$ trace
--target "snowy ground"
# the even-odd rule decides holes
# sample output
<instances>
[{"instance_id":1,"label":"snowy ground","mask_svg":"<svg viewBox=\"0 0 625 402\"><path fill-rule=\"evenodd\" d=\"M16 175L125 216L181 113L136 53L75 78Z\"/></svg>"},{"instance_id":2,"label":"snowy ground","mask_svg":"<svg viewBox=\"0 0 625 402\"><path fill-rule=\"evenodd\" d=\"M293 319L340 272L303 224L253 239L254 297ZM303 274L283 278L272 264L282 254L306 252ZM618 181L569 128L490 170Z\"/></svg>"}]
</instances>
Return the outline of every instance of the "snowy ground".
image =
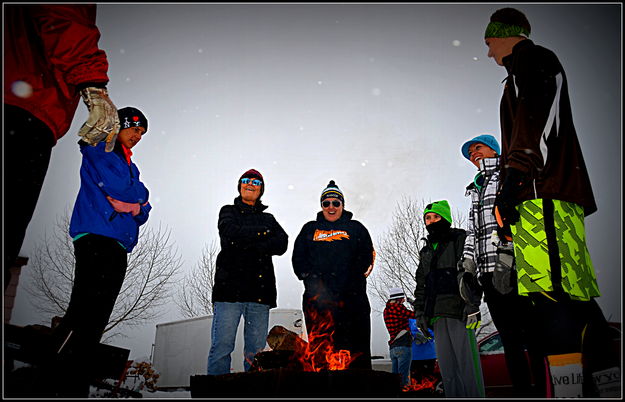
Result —
<instances>
[{"instance_id":1,"label":"snowy ground","mask_svg":"<svg viewBox=\"0 0 625 402\"><path fill-rule=\"evenodd\" d=\"M139 391L142 395L142 399L191 399L191 392L187 390L183 389L179 389L179 390L150 392L145 390ZM110 391L102 389L97 388L92 386L90 392L89 398L110 398Z\"/></svg>"},{"instance_id":2,"label":"snowy ground","mask_svg":"<svg viewBox=\"0 0 625 402\"><path fill-rule=\"evenodd\" d=\"M169 391L160 391L152 392L145 390L138 390L138 383L136 387L132 382L124 384L125 388L139 392L142 396L142 399L191 399L191 392L183 388ZM110 391L106 389L99 389L93 385L90 390L90 394L89 398L112 398ZM123 398L123 396L119 396L118 398Z\"/></svg>"},{"instance_id":3,"label":"snowy ground","mask_svg":"<svg viewBox=\"0 0 625 402\"><path fill-rule=\"evenodd\" d=\"M143 399L150 398L174 399L191 399L191 392L186 390L182 389L181 390L177 390L165 392L163 391L158 391L153 393L149 392L142 392Z\"/></svg>"}]
</instances>

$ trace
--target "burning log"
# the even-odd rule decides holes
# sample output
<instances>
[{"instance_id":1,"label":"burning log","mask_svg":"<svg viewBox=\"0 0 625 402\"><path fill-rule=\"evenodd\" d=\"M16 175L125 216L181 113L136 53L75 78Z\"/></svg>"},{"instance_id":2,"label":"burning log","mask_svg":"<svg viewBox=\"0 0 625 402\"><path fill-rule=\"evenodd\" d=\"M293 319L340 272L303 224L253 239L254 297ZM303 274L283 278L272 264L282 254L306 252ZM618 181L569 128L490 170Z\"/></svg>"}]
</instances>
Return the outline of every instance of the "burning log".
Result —
<instances>
[{"instance_id":1,"label":"burning log","mask_svg":"<svg viewBox=\"0 0 625 402\"><path fill-rule=\"evenodd\" d=\"M267 343L273 350L260 352L256 354L252 363L250 371L258 371L279 368L287 368L297 370L303 370L303 366L300 361L298 351L305 350L308 348L308 343L293 332L282 326L276 325L270 331L267 337Z\"/></svg>"},{"instance_id":2,"label":"burning log","mask_svg":"<svg viewBox=\"0 0 625 402\"><path fill-rule=\"evenodd\" d=\"M294 351L304 349L308 343L295 333L280 325L275 325L270 331L267 337L267 342L273 351Z\"/></svg>"}]
</instances>

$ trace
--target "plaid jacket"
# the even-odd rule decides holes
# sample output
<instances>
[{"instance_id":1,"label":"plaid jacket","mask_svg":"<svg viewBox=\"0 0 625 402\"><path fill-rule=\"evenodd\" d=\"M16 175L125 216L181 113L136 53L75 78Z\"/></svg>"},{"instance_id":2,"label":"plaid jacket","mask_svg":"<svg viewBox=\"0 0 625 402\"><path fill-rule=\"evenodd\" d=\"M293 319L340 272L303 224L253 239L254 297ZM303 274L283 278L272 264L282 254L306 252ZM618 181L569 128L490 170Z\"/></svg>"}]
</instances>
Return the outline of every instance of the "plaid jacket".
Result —
<instances>
[{"instance_id":1,"label":"plaid jacket","mask_svg":"<svg viewBox=\"0 0 625 402\"><path fill-rule=\"evenodd\" d=\"M496 236L497 223L493 211L499 178L499 158L486 158L480 162L480 172L477 177L482 176L484 179L481 189L474 182L467 186L465 196L471 196L471 205L468 216L469 220L467 233L463 253L463 258L471 258L477 265L478 277L487 272L494 272L497 257L496 253L499 238L492 238L494 231ZM494 239L497 244L493 244Z\"/></svg>"},{"instance_id":2,"label":"plaid jacket","mask_svg":"<svg viewBox=\"0 0 625 402\"><path fill-rule=\"evenodd\" d=\"M404 304L388 301L384 310L383 313L385 324L390 336L388 343L391 345L396 336L402 330L406 330L410 335L409 319L415 318L414 312L405 307Z\"/></svg>"}]
</instances>

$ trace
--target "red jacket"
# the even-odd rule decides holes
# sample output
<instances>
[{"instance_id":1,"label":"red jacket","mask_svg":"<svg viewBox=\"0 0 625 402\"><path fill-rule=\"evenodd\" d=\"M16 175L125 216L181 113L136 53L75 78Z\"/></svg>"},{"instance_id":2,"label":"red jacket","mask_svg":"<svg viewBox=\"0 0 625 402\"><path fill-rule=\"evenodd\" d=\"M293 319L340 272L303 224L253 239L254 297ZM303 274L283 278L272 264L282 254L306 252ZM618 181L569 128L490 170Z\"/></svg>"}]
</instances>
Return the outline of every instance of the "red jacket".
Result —
<instances>
[{"instance_id":1,"label":"red jacket","mask_svg":"<svg viewBox=\"0 0 625 402\"><path fill-rule=\"evenodd\" d=\"M105 52L97 47L100 33L95 24L96 18L96 5L38 5L8 4L4 7L4 103L23 108L45 123L52 131L56 141L64 135L69 129L80 99L76 86L85 83L108 83L108 64Z\"/></svg>"},{"instance_id":2,"label":"red jacket","mask_svg":"<svg viewBox=\"0 0 625 402\"><path fill-rule=\"evenodd\" d=\"M410 334L409 319L415 318L414 312L410 310L400 303L396 303L388 300L386 306L383 312L384 321L390 336L388 343L390 345L401 330L405 330Z\"/></svg>"}]
</instances>

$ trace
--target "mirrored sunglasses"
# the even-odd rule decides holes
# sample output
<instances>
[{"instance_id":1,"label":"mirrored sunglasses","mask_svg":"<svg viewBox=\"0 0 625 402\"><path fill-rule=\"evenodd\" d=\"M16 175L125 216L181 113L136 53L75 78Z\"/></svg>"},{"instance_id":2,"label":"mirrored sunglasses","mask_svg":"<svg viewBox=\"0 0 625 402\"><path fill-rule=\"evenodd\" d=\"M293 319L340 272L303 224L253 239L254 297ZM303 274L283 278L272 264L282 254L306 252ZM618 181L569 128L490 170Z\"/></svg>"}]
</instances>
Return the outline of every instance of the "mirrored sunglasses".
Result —
<instances>
[{"instance_id":1,"label":"mirrored sunglasses","mask_svg":"<svg viewBox=\"0 0 625 402\"><path fill-rule=\"evenodd\" d=\"M322 204L323 208L327 208L331 205L337 208L341 206L341 201L336 200L332 201L326 201L328 200L322 202Z\"/></svg>"},{"instance_id":2,"label":"mirrored sunglasses","mask_svg":"<svg viewBox=\"0 0 625 402\"><path fill-rule=\"evenodd\" d=\"M263 184L264 183L260 180L258 179L244 178L240 180L242 184L249 184L251 181L251 184L255 186L259 186Z\"/></svg>"}]
</instances>

